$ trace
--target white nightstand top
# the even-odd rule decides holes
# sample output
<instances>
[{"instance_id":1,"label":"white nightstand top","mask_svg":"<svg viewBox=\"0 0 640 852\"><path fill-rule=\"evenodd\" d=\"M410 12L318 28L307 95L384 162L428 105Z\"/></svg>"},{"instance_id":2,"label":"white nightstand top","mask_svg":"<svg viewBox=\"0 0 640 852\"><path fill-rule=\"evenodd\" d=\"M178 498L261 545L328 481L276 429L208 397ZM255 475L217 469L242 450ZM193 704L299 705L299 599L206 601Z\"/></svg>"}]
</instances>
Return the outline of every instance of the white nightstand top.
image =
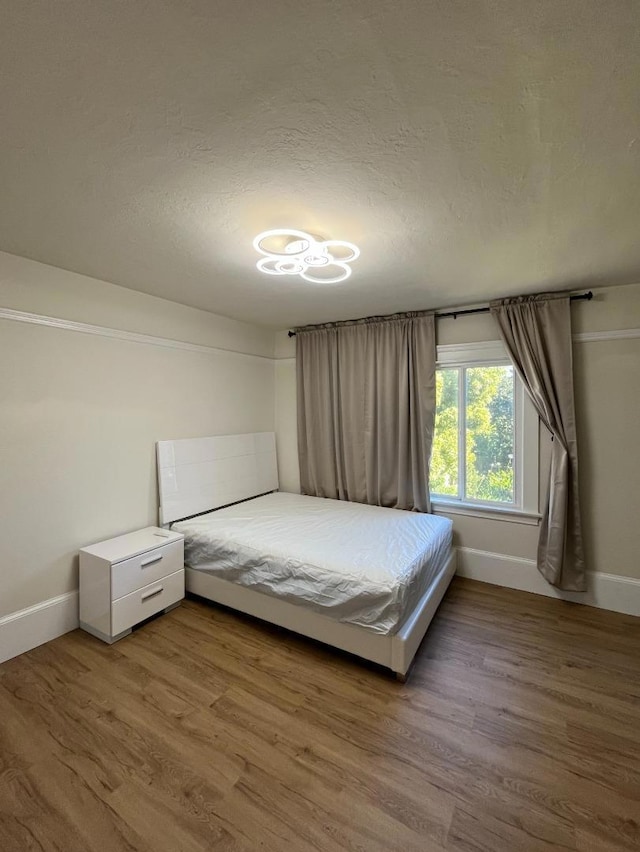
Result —
<instances>
[{"instance_id":1,"label":"white nightstand top","mask_svg":"<svg viewBox=\"0 0 640 852\"><path fill-rule=\"evenodd\" d=\"M170 530L152 526L113 538L82 549L81 551L113 563L134 557L163 545L183 539L183 534Z\"/></svg>"}]
</instances>

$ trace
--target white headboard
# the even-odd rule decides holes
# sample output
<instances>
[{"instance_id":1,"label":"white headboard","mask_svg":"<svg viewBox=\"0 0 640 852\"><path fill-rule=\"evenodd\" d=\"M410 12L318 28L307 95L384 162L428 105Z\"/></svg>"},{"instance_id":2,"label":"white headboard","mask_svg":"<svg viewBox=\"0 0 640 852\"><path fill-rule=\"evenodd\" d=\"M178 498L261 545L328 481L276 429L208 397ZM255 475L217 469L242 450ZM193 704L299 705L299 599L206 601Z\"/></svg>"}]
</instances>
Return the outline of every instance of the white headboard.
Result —
<instances>
[{"instance_id":1,"label":"white headboard","mask_svg":"<svg viewBox=\"0 0 640 852\"><path fill-rule=\"evenodd\" d=\"M157 442L157 455L159 498L159 521L161 525L278 489L278 478L274 432L264 432L236 435L230 435L163 441Z\"/></svg>"}]
</instances>

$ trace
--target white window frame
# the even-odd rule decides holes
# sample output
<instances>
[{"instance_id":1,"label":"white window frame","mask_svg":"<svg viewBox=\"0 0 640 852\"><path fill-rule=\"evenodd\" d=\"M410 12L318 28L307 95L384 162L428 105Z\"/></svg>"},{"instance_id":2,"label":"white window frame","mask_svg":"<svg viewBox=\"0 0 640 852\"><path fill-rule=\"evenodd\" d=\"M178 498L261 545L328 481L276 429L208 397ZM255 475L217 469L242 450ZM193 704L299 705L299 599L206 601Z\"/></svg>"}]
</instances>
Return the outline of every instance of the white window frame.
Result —
<instances>
[{"instance_id":1,"label":"white window frame","mask_svg":"<svg viewBox=\"0 0 640 852\"><path fill-rule=\"evenodd\" d=\"M452 497L441 495L431 495L432 508L436 513L449 514L460 514L530 524L538 524L541 516L539 512L539 418L518 375L514 372L514 415L515 423L514 446L514 502L509 504ZM489 341L480 343L437 346L437 368L450 368L512 365L502 341ZM463 431L459 427L459 442L463 443ZM460 394L465 391L460 382ZM464 482L460 491L464 495ZM461 404L458 411L464 410Z\"/></svg>"}]
</instances>

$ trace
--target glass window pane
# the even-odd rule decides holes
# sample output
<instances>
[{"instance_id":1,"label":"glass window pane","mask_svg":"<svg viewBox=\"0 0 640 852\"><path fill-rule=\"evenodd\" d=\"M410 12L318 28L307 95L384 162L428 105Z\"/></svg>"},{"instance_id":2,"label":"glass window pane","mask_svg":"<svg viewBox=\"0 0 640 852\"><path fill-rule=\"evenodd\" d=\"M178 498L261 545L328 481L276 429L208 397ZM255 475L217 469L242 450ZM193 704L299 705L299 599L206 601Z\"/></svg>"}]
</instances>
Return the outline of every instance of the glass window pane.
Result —
<instances>
[{"instance_id":1,"label":"glass window pane","mask_svg":"<svg viewBox=\"0 0 640 852\"><path fill-rule=\"evenodd\" d=\"M508 503L514 503L514 373L512 365L466 368L466 497L470 499Z\"/></svg>"},{"instance_id":2,"label":"glass window pane","mask_svg":"<svg viewBox=\"0 0 640 852\"><path fill-rule=\"evenodd\" d=\"M458 399L459 368L436 370L436 409L435 428L430 467L430 489L433 494L458 497L458 426L459 422Z\"/></svg>"}]
</instances>

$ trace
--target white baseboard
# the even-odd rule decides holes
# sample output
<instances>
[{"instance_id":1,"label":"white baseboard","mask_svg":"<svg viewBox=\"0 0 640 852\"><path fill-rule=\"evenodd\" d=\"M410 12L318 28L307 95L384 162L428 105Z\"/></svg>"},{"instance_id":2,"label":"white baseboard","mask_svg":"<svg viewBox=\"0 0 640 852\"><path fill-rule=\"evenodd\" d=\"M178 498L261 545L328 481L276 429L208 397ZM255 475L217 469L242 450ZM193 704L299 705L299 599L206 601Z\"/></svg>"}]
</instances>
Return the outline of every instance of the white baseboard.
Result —
<instances>
[{"instance_id":1,"label":"white baseboard","mask_svg":"<svg viewBox=\"0 0 640 852\"><path fill-rule=\"evenodd\" d=\"M8 660L77 628L79 624L78 609L78 592L74 591L50 599L0 618L0 663Z\"/></svg>"},{"instance_id":2,"label":"white baseboard","mask_svg":"<svg viewBox=\"0 0 640 852\"><path fill-rule=\"evenodd\" d=\"M584 592L567 592L559 590L548 584L536 568L536 561L463 547L458 547L458 575L476 580L506 587L557 598L635 616L640 616L640 580L617 575L595 572L588 572L588 590Z\"/></svg>"},{"instance_id":3,"label":"white baseboard","mask_svg":"<svg viewBox=\"0 0 640 852\"><path fill-rule=\"evenodd\" d=\"M549 585L538 572L535 561L463 547L457 547L458 575L480 581L636 616L640 616L640 580L617 575L589 572L587 593L561 591ZM0 664L79 627L78 610L78 591L72 591L0 618Z\"/></svg>"}]
</instances>

